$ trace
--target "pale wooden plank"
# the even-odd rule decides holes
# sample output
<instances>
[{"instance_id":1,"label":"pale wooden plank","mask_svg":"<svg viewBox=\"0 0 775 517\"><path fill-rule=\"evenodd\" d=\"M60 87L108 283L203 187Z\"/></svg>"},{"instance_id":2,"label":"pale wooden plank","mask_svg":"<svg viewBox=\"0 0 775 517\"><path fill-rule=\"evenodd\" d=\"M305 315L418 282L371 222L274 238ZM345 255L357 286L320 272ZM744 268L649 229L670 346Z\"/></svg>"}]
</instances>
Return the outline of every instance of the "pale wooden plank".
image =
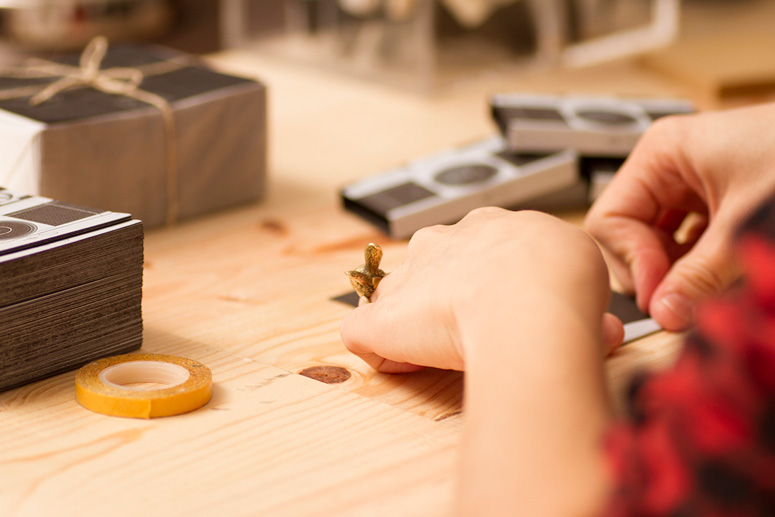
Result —
<instances>
[{"instance_id":1,"label":"pale wooden plank","mask_svg":"<svg viewBox=\"0 0 775 517\"><path fill-rule=\"evenodd\" d=\"M375 240L385 248L385 269L395 269L406 254L406 242L387 239L366 223L338 208L337 189L347 182L401 163L407 159L494 133L486 108L486 93L511 90L676 94L684 87L624 63L575 72L562 71L524 77L489 77L486 83L473 81L429 98L293 66L251 54L227 52L216 59L226 67L266 79L270 89L270 180L267 200L147 234L144 300L145 350L195 358L211 366L216 384L213 402L192 414L147 422L104 417L80 408L73 399L72 372L0 394L0 515L83 514L208 515L448 515L453 495L452 477L460 424L462 374L432 370L404 376L379 375L344 349L337 333L340 320L350 309L328 299L350 289L343 271L360 263L364 244ZM623 382L636 368L669 361L672 348L656 337L622 351L610 361L613 391L621 394ZM320 364L343 366L353 377L339 385L327 385L296 375L304 368Z\"/></svg>"},{"instance_id":2,"label":"pale wooden plank","mask_svg":"<svg viewBox=\"0 0 775 517\"><path fill-rule=\"evenodd\" d=\"M194 350L189 343L180 342L164 349L165 354L186 350L189 356L209 364L214 372L215 389L212 401L202 409L182 416L148 421L105 417L79 407L72 396L73 374L66 374L1 395L4 440L0 444L0 515L94 515L100 513L111 515L308 515L312 514L379 515L385 511L411 515L445 515L451 495L456 433L421 417L279 369L217 351Z\"/></svg>"}]
</instances>

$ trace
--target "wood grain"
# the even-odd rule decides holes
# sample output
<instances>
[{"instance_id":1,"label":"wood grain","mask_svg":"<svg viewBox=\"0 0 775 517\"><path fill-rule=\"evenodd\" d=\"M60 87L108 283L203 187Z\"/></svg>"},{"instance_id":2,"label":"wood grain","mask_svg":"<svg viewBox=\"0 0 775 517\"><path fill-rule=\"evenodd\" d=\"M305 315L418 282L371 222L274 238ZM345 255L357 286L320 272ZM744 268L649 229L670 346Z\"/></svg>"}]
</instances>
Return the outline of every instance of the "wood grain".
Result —
<instances>
[{"instance_id":1,"label":"wood grain","mask_svg":"<svg viewBox=\"0 0 775 517\"><path fill-rule=\"evenodd\" d=\"M446 515L454 458L455 436L427 419L277 368L215 350L205 351L180 340L165 351L182 353L210 365L216 375L213 399L205 408L183 416L150 421L108 418L80 408L72 397L72 378L69 374L6 394L2 408L4 441L0 450L0 469L4 481L0 489L0 509L3 515L47 515L56 508L58 514L73 515L80 510L87 514L180 515L201 515L223 510L227 515L364 515L378 498L383 512L404 514L405 508L416 508L414 515ZM439 503L421 503L432 494Z\"/></svg>"},{"instance_id":2,"label":"wood grain","mask_svg":"<svg viewBox=\"0 0 775 517\"><path fill-rule=\"evenodd\" d=\"M377 515L428 516L449 515L454 493L453 477L461 418L462 373L430 370L407 375L380 375L343 348L338 331L341 319L351 308L330 299L351 289L344 271L361 263L364 244L376 241L384 250L383 269L392 271L406 256L406 241L393 241L340 208L336 193L344 184L419 156L494 133L486 108L487 94L501 90L574 90L589 93L678 94L683 86L624 63L584 71L548 72L543 75L484 78L427 98L244 53L234 52L214 56L215 64L232 72L258 76L268 83L270 106L270 160L269 196L263 201L147 233L143 304L145 331L143 351L180 355L206 363L214 372L214 397L204 408L186 415L149 421L105 417L83 409L74 401L73 372L0 394L0 516L79 515ZM676 337L659 335L628 346L609 361L612 395L619 399L628 377L639 368L668 364L674 356ZM306 368L325 365L345 368L352 376L339 384L325 384L298 374Z\"/></svg>"}]
</instances>

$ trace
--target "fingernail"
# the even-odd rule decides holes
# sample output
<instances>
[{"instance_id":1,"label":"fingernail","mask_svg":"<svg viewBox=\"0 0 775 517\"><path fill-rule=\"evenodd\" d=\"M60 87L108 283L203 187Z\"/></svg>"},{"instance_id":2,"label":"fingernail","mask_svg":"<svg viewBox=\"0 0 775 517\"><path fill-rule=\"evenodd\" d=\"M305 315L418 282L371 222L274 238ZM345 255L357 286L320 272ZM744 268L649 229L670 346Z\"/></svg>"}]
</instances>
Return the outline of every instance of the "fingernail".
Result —
<instances>
[{"instance_id":1,"label":"fingernail","mask_svg":"<svg viewBox=\"0 0 775 517\"><path fill-rule=\"evenodd\" d=\"M692 322L694 314L694 304L687 296L675 292L671 292L662 297L659 303L671 313L675 322L675 327L669 330L682 330L689 326ZM673 325L665 325L668 327L673 327Z\"/></svg>"}]
</instances>

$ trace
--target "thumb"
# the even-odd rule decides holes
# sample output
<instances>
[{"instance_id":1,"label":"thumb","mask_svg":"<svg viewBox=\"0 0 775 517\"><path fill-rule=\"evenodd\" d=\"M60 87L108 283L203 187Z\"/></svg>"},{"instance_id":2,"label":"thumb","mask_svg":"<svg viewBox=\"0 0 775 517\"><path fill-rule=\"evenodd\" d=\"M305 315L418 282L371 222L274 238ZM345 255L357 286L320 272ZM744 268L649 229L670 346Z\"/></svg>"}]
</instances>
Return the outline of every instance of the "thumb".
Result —
<instances>
[{"instance_id":1,"label":"thumb","mask_svg":"<svg viewBox=\"0 0 775 517\"><path fill-rule=\"evenodd\" d=\"M361 301L358 308L347 314L340 325L340 335L343 343L348 350L359 357L377 371L388 373L406 373L421 370L422 366L404 362L392 360L381 355L381 349L386 348L385 343L381 342L381 336L392 335L388 332L379 331L379 323L380 319L374 315L376 304L365 304Z\"/></svg>"},{"instance_id":2,"label":"thumb","mask_svg":"<svg viewBox=\"0 0 775 517\"><path fill-rule=\"evenodd\" d=\"M654 292L649 305L649 313L665 330L676 331L684 330L693 324L695 308L700 300L719 293L728 287L735 280L739 273L739 269L735 262L733 247L733 230L735 226L729 219L718 217L708 228L692 249L674 263Z\"/></svg>"}]
</instances>

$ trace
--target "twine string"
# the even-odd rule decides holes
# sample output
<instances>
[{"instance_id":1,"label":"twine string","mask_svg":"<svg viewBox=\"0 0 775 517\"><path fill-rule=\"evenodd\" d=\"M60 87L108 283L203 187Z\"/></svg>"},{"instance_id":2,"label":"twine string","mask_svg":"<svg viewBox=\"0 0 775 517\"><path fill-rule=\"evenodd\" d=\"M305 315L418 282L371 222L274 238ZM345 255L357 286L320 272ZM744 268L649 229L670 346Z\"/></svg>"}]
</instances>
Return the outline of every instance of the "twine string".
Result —
<instances>
[{"instance_id":1,"label":"twine string","mask_svg":"<svg viewBox=\"0 0 775 517\"><path fill-rule=\"evenodd\" d=\"M145 74L141 67L136 68L118 67L101 70L101 64L107 52L108 42L104 36L96 36L86 47L79 59L79 66L73 66L40 59L30 59L25 68L0 69L0 76L19 78L46 78L59 77L56 81L42 85L34 85L8 89L0 91L0 100L30 96L30 104L36 106L49 100L67 90L89 87L108 94L132 98L154 107L161 113L164 123L166 147L167 191L167 206L166 223L171 226L178 218L178 163L174 114L170 103L162 96L139 88L145 76L165 73L189 65L184 61L167 61L159 63L153 63Z\"/></svg>"}]
</instances>

